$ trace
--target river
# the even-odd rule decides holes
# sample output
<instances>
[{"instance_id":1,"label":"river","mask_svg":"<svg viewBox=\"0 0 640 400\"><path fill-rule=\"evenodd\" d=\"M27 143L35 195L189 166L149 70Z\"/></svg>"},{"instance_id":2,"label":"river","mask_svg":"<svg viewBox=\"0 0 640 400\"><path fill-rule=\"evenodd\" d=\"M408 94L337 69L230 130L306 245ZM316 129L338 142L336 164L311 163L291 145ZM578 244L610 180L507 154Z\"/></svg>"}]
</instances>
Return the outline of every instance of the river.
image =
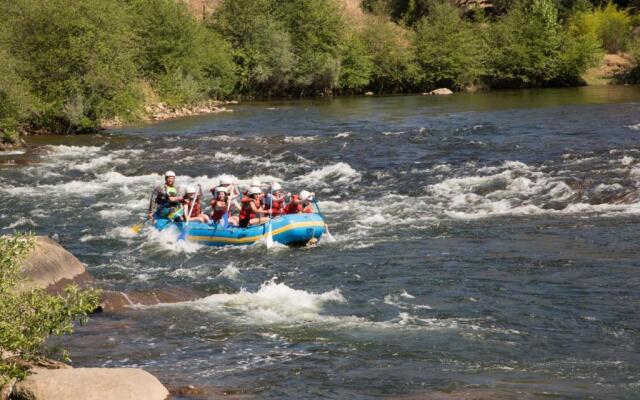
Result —
<instances>
[{"instance_id":1,"label":"river","mask_svg":"<svg viewBox=\"0 0 640 400\"><path fill-rule=\"evenodd\" d=\"M263 398L375 398L413 395L431 399L436 391L492 391L488 398L601 399L640 399L640 184L640 88L620 86L463 94L446 97L400 96L244 103L234 107L233 113L194 117L116 129L89 136L32 137L29 143L41 146L37 153L0 155L0 189L5 200L0 205L1 232L29 231L52 236L84 262L103 288L123 291L182 289L202 291L204 297L194 301L133 307L120 312L100 314L63 341L76 366L143 367L169 385L217 386ZM242 248L205 248L147 228L136 236L127 227L143 216L150 191L167 169L175 170L179 184L200 183L206 190L223 174L233 175L246 185L252 178L281 181L289 191L314 190L336 241L325 241L313 248L277 248L267 251L263 244Z\"/></svg>"}]
</instances>

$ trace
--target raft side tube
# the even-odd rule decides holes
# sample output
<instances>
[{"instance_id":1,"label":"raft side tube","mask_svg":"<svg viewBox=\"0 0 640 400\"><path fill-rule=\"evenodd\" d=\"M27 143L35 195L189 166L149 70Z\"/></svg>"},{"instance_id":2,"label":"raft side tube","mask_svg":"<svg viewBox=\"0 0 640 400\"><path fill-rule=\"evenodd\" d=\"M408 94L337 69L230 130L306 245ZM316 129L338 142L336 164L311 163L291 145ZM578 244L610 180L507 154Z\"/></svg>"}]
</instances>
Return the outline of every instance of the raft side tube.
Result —
<instances>
[{"instance_id":1,"label":"raft side tube","mask_svg":"<svg viewBox=\"0 0 640 400\"><path fill-rule=\"evenodd\" d=\"M314 239L320 239L325 229L325 222L319 214L291 214L276 217L264 224L243 228L232 226L225 228L218 224L206 224L198 222L191 222L187 224L183 222L172 222L167 219L158 219L154 221L154 227L160 231L173 225L178 228L181 233L186 229L186 240L198 242L202 244L213 246L238 245L245 245L252 244L261 239L267 237L270 223L273 241L286 245L294 245L305 244Z\"/></svg>"}]
</instances>

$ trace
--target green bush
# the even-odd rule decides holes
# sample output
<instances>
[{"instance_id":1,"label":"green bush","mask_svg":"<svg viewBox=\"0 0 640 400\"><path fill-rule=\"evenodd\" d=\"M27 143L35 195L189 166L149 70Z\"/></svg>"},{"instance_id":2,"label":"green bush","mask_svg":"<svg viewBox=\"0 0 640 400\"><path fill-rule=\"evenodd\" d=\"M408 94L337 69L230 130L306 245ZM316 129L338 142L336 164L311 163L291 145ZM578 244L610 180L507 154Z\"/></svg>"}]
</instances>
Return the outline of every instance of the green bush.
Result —
<instances>
[{"instance_id":1,"label":"green bush","mask_svg":"<svg viewBox=\"0 0 640 400\"><path fill-rule=\"evenodd\" d=\"M346 26L342 18L341 10L333 0L290 0L285 2L275 1L275 13L285 24L293 45L293 51L297 59L293 75L293 89L302 94L307 90L329 92L337 85L340 71L340 49L345 37Z\"/></svg>"},{"instance_id":2,"label":"green bush","mask_svg":"<svg viewBox=\"0 0 640 400\"><path fill-rule=\"evenodd\" d=\"M373 73L374 65L363 41L360 37L357 32L351 32L347 38L341 50L341 59L342 59L339 79L338 80L338 87L341 91L348 92L360 92L369 85Z\"/></svg>"},{"instance_id":3,"label":"green bush","mask_svg":"<svg viewBox=\"0 0 640 400\"><path fill-rule=\"evenodd\" d=\"M213 98L226 96L232 91L235 85L234 67L228 43L215 33L207 29L205 25L195 19L189 12L185 4L174 0L136 0L132 4L134 18L132 27L136 37L137 47L135 56L140 72L158 91L162 100L173 105L197 102L205 98Z\"/></svg>"},{"instance_id":4,"label":"green bush","mask_svg":"<svg viewBox=\"0 0 640 400\"><path fill-rule=\"evenodd\" d=\"M371 82L371 86L378 92L402 92L414 88L419 76L419 72L411 45L412 40L410 31L405 30L391 22L379 17L363 29L362 37L368 52L374 65Z\"/></svg>"},{"instance_id":5,"label":"green bush","mask_svg":"<svg viewBox=\"0 0 640 400\"><path fill-rule=\"evenodd\" d=\"M217 31L230 42L233 48L233 57L236 64L237 82L236 91L242 94L260 94L268 96L285 92L288 88L293 77L293 73L297 59L293 51L292 42L283 22L274 17L271 0L225 0L221 4L210 23L212 28Z\"/></svg>"},{"instance_id":6,"label":"green bush","mask_svg":"<svg viewBox=\"0 0 640 400\"><path fill-rule=\"evenodd\" d=\"M125 8L116 0L56 0L40 1L20 0L14 1L2 0L2 7L6 12L7 18L3 28L9 31L10 41L9 53L19 61L21 77L29 82L31 89L44 105L43 111L34 124L65 132L93 129L99 126L101 119L116 116L128 116L138 108L140 99L136 91L137 70L133 60L134 50L134 38L130 28L131 22Z\"/></svg>"},{"instance_id":7,"label":"green bush","mask_svg":"<svg viewBox=\"0 0 640 400\"><path fill-rule=\"evenodd\" d=\"M18 293L15 287L23 281L21 263L24 257L34 245L34 239L31 235L0 236L0 352L8 352L21 359L30 361L35 360L42 356L42 345L49 336L72 333L74 321L85 322L89 313L96 309L99 301L99 293L94 290L81 290L75 285L68 286L62 295L52 296L40 288ZM14 361L0 357L0 386L14 378L23 379L28 372Z\"/></svg>"},{"instance_id":8,"label":"green bush","mask_svg":"<svg viewBox=\"0 0 640 400\"><path fill-rule=\"evenodd\" d=\"M461 18L459 9L448 2L433 3L430 14L419 21L416 28L415 45L416 58L421 68L421 80L423 89L432 89L436 87L446 87L458 89L463 89L477 84L480 77L484 75L483 56L486 50L478 28Z\"/></svg>"},{"instance_id":9,"label":"green bush","mask_svg":"<svg viewBox=\"0 0 640 400\"><path fill-rule=\"evenodd\" d=\"M614 53L626 50L627 45L632 26L631 24L632 20L628 10L621 9L609 2L606 6L594 9L590 11L578 11L570 20L570 29L584 35L588 34L598 37L601 42L602 47L609 53Z\"/></svg>"},{"instance_id":10,"label":"green bush","mask_svg":"<svg viewBox=\"0 0 640 400\"><path fill-rule=\"evenodd\" d=\"M18 65L16 60L4 49L0 48L0 131L4 134L1 141L6 142L15 142L15 131L19 129L24 122L37 110L37 103L35 98L30 95L30 90L27 83L21 78L17 72Z\"/></svg>"},{"instance_id":11,"label":"green bush","mask_svg":"<svg viewBox=\"0 0 640 400\"><path fill-rule=\"evenodd\" d=\"M551 0L534 0L531 6L527 7L521 5L513 8L502 18L492 26L487 35L489 50L486 81L493 87L540 87L560 85L575 85L581 82L580 75L597 60L598 48L593 42L588 40L588 36L570 35L558 21L556 8Z\"/></svg>"}]
</instances>

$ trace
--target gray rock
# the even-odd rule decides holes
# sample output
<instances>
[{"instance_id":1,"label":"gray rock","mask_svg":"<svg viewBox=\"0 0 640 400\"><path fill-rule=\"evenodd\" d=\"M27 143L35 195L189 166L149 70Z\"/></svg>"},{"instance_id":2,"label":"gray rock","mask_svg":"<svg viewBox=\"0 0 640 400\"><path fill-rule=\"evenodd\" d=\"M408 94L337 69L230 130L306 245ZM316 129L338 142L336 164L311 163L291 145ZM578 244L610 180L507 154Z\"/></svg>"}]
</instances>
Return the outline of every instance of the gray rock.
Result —
<instances>
[{"instance_id":1,"label":"gray rock","mask_svg":"<svg viewBox=\"0 0 640 400\"><path fill-rule=\"evenodd\" d=\"M23 381L16 384L13 389L12 399L19 400L166 400L169 394L166 388L152 375L142 369L124 368L77 368L75 369L59 369L55 370L37 369Z\"/></svg>"},{"instance_id":2,"label":"gray rock","mask_svg":"<svg viewBox=\"0 0 640 400\"><path fill-rule=\"evenodd\" d=\"M66 284L74 282L78 283L92 280L82 263L73 255L52 239L44 236L37 236L35 248L29 253L23 262L24 274L28 279L17 287L18 292L27 291L33 288L38 288L47 289L62 284Z\"/></svg>"}]
</instances>

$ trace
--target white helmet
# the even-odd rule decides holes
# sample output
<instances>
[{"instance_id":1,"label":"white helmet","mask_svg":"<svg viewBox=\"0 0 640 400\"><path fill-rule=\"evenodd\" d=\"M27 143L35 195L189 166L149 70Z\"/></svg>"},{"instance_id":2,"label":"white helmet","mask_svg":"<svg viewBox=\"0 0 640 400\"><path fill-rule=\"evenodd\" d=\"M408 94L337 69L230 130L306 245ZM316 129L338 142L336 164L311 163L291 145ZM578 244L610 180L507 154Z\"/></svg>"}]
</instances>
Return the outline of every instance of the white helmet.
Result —
<instances>
[{"instance_id":1,"label":"white helmet","mask_svg":"<svg viewBox=\"0 0 640 400\"><path fill-rule=\"evenodd\" d=\"M220 178L220 185L229 185L233 184L233 179L229 176L225 175Z\"/></svg>"},{"instance_id":2,"label":"white helmet","mask_svg":"<svg viewBox=\"0 0 640 400\"><path fill-rule=\"evenodd\" d=\"M248 191L248 194L251 195L263 193L262 192L260 188L256 186L252 186Z\"/></svg>"},{"instance_id":3,"label":"white helmet","mask_svg":"<svg viewBox=\"0 0 640 400\"><path fill-rule=\"evenodd\" d=\"M166 171L164 176L166 177L164 178L169 177L174 177L177 175L172 171Z\"/></svg>"},{"instance_id":4,"label":"white helmet","mask_svg":"<svg viewBox=\"0 0 640 400\"><path fill-rule=\"evenodd\" d=\"M187 186L186 191L187 195L188 194L196 193L197 191L197 189L193 186Z\"/></svg>"},{"instance_id":5,"label":"white helmet","mask_svg":"<svg viewBox=\"0 0 640 400\"><path fill-rule=\"evenodd\" d=\"M219 186L219 187L215 189L218 192L228 193L228 189L227 188L223 186Z\"/></svg>"},{"instance_id":6,"label":"white helmet","mask_svg":"<svg viewBox=\"0 0 640 400\"><path fill-rule=\"evenodd\" d=\"M302 190L299 195L300 200L305 201L309 199L311 195L311 193L310 192L306 190Z\"/></svg>"},{"instance_id":7,"label":"white helmet","mask_svg":"<svg viewBox=\"0 0 640 400\"><path fill-rule=\"evenodd\" d=\"M275 182L271 185L272 192L273 191L275 191L282 190L282 186L279 183Z\"/></svg>"}]
</instances>

